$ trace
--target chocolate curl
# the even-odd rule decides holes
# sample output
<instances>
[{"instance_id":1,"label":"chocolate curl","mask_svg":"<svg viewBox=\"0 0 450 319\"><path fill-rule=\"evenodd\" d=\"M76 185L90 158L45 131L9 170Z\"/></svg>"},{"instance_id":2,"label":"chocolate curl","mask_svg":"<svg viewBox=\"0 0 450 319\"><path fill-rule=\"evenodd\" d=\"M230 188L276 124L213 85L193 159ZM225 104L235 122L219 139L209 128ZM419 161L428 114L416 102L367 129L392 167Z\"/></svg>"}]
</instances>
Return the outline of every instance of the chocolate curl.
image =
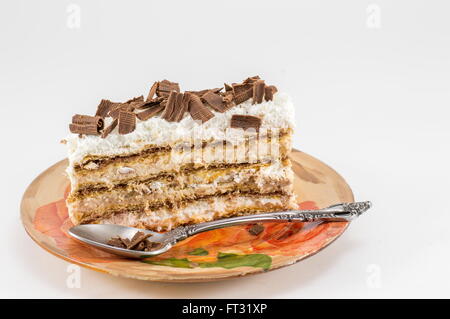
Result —
<instances>
[{"instance_id":1,"label":"chocolate curl","mask_svg":"<svg viewBox=\"0 0 450 319\"><path fill-rule=\"evenodd\" d=\"M236 105L240 104L248 100L253 97L253 89L252 87L242 92L234 95L234 101Z\"/></svg>"},{"instance_id":2,"label":"chocolate curl","mask_svg":"<svg viewBox=\"0 0 450 319\"><path fill-rule=\"evenodd\" d=\"M192 94L188 93L186 94L190 94L189 99L189 112L191 116L194 120L199 120L203 123L214 117L214 114L205 106L203 104L199 96Z\"/></svg>"},{"instance_id":3,"label":"chocolate curl","mask_svg":"<svg viewBox=\"0 0 450 319\"><path fill-rule=\"evenodd\" d=\"M172 112L171 120L175 122L180 122L184 115L188 110L189 104L190 99L189 94L183 94L179 93L177 99L177 104L173 113Z\"/></svg>"},{"instance_id":4,"label":"chocolate curl","mask_svg":"<svg viewBox=\"0 0 450 319\"><path fill-rule=\"evenodd\" d=\"M146 101L151 101L155 95L158 89L159 82L154 82L150 89L149 93L147 97Z\"/></svg>"},{"instance_id":5,"label":"chocolate curl","mask_svg":"<svg viewBox=\"0 0 450 319\"><path fill-rule=\"evenodd\" d=\"M107 117L111 107L113 104L110 100L102 99L100 103L97 108L97 110L95 116L98 116L103 118Z\"/></svg>"},{"instance_id":6,"label":"chocolate curl","mask_svg":"<svg viewBox=\"0 0 450 319\"><path fill-rule=\"evenodd\" d=\"M180 92L180 88L178 83L173 82L166 80L162 80L164 81L159 82L156 92L157 96L161 96L165 97L169 96L169 95L171 91L175 91L178 93Z\"/></svg>"},{"instance_id":7,"label":"chocolate curl","mask_svg":"<svg viewBox=\"0 0 450 319\"><path fill-rule=\"evenodd\" d=\"M124 103L126 104L137 103L144 102L144 98L141 94L141 96L136 97L129 100Z\"/></svg>"},{"instance_id":8,"label":"chocolate curl","mask_svg":"<svg viewBox=\"0 0 450 319\"><path fill-rule=\"evenodd\" d=\"M134 131L136 126L136 117L134 113L133 112L125 111L120 111L118 119L119 129L119 134L124 135L128 134Z\"/></svg>"},{"instance_id":9,"label":"chocolate curl","mask_svg":"<svg viewBox=\"0 0 450 319\"><path fill-rule=\"evenodd\" d=\"M266 86L265 89L265 97L264 97L266 101L272 101L273 99L273 95L278 91L276 87L274 86Z\"/></svg>"},{"instance_id":10,"label":"chocolate curl","mask_svg":"<svg viewBox=\"0 0 450 319\"><path fill-rule=\"evenodd\" d=\"M93 124L73 124L73 123L69 125L70 132L75 134L94 135L99 135L99 133L97 125Z\"/></svg>"},{"instance_id":11,"label":"chocolate curl","mask_svg":"<svg viewBox=\"0 0 450 319\"><path fill-rule=\"evenodd\" d=\"M94 125L100 130L102 129L104 124L103 119L99 116L95 116L81 115L77 114L72 117L72 122L73 124L86 125Z\"/></svg>"},{"instance_id":12,"label":"chocolate curl","mask_svg":"<svg viewBox=\"0 0 450 319\"><path fill-rule=\"evenodd\" d=\"M178 93L175 91L171 91L168 97L164 111L161 116L164 119L168 121L169 121L175 108L175 105L177 98Z\"/></svg>"},{"instance_id":13,"label":"chocolate curl","mask_svg":"<svg viewBox=\"0 0 450 319\"><path fill-rule=\"evenodd\" d=\"M107 127L106 127L101 136L103 138L105 138L114 130L118 123L118 119L114 119L112 123Z\"/></svg>"},{"instance_id":14,"label":"chocolate curl","mask_svg":"<svg viewBox=\"0 0 450 319\"><path fill-rule=\"evenodd\" d=\"M262 103L264 95L265 89L265 84L263 80L256 80L258 81L254 82L253 89L253 100L252 104L257 104Z\"/></svg>"},{"instance_id":15,"label":"chocolate curl","mask_svg":"<svg viewBox=\"0 0 450 319\"><path fill-rule=\"evenodd\" d=\"M139 113L136 113L137 118L142 121L145 121L152 117L164 109L164 105L162 104L157 104Z\"/></svg>"},{"instance_id":16,"label":"chocolate curl","mask_svg":"<svg viewBox=\"0 0 450 319\"><path fill-rule=\"evenodd\" d=\"M212 108L216 111L221 113L225 112L227 108L225 107L222 96L211 91L207 91L202 97L202 101L203 100Z\"/></svg>"}]
</instances>

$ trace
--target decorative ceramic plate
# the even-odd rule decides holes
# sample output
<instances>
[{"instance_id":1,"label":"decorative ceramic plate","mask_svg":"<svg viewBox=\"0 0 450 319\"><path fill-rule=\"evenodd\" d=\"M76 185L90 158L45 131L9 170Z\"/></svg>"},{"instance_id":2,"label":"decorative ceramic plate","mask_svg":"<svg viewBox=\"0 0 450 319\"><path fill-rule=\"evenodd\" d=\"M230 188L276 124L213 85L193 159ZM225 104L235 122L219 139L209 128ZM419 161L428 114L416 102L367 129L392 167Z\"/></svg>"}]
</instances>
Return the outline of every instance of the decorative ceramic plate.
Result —
<instances>
[{"instance_id":1,"label":"decorative ceramic plate","mask_svg":"<svg viewBox=\"0 0 450 319\"><path fill-rule=\"evenodd\" d=\"M331 243L344 232L349 223L344 222L284 223L266 222L264 231L257 236L251 235L248 231L248 225L235 226L202 233L180 242L169 251L159 256L138 260L128 259L112 255L80 243L67 236L67 231L72 225L69 219L65 201L69 188L69 182L64 173L68 160L63 160L50 167L34 180L24 194L21 205L21 218L26 231L36 243L49 252L70 262L95 270L119 276L144 280L159 281L178 281L183 282L210 281L264 272L292 264L316 253ZM354 198L351 190L342 177L329 167L313 157L297 150L293 150L291 158L295 175L294 188L299 200L299 208L304 209L312 209L321 208L341 202L353 202Z\"/></svg>"}]
</instances>

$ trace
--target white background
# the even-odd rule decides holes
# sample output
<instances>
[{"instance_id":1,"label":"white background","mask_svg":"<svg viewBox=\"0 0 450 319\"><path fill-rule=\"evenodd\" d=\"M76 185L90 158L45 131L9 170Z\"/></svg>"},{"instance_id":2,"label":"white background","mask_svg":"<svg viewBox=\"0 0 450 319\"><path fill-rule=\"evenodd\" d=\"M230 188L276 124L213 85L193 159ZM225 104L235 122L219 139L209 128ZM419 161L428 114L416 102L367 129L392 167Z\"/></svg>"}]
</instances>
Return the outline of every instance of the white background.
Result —
<instances>
[{"instance_id":1,"label":"white background","mask_svg":"<svg viewBox=\"0 0 450 319\"><path fill-rule=\"evenodd\" d=\"M0 8L0 162L1 230L0 297L86 297L208 298L405 297L449 297L450 269L449 153L450 79L450 6L448 1L403 0L303 1L85 1L1 1ZM371 200L375 205L367 215L356 221L339 240L315 256L295 265L265 274L216 283L188 284L151 283L117 278L85 269L81 269L81 289L66 286L68 263L50 255L33 243L22 228L19 218L20 199L28 184L47 167L65 157L65 147L58 142L68 133L68 123L74 113L92 113L101 98L124 100L147 92L153 81L167 78L181 83L183 89L197 89L240 80L256 74L291 94L296 106L298 126L294 146L320 159L338 171L350 184L357 200ZM72 18L78 7L80 11L80 28Z\"/></svg>"}]
</instances>

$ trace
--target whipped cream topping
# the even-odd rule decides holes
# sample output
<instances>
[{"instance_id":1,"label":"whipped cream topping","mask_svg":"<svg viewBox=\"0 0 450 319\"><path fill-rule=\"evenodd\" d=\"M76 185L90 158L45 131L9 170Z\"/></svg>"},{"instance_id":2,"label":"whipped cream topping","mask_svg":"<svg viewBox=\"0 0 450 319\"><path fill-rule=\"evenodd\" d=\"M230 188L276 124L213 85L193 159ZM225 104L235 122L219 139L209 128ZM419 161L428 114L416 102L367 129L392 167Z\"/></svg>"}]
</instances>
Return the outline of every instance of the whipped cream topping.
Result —
<instances>
[{"instance_id":1,"label":"whipped cream topping","mask_svg":"<svg viewBox=\"0 0 450 319\"><path fill-rule=\"evenodd\" d=\"M187 112L180 122L169 122L159 116L153 117L145 121L137 120L136 128L132 133L125 135L120 135L116 129L104 139L99 136L92 136L86 135L80 138L77 134L70 134L66 139L70 167L81 162L85 156L112 156L136 153L147 146L173 146L181 143L199 139L205 141L221 141L226 140L233 143L233 139L239 141L242 136L242 129L229 128L232 115L236 114L257 116L262 119L260 130L264 130L276 128L281 129L294 128L294 109L290 97L283 93L276 93L272 101L264 101L258 104L252 104L252 98L238 105L223 113L212 111L215 116L205 123L194 121ZM105 118L105 126L109 125L111 118ZM250 131L249 135L255 133Z\"/></svg>"}]
</instances>

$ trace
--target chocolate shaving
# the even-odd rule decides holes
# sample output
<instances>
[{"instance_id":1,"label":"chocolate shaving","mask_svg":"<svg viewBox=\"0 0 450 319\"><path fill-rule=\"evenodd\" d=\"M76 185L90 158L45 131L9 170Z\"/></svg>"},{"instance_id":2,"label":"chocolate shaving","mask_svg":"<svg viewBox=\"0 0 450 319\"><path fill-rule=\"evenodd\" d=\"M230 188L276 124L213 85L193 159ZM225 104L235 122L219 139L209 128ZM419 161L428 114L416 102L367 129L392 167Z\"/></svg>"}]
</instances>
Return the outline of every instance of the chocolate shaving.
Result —
<instances>
[{"instance_id":1,"label":"chocolate shaving","mask_svg":"<svg viewBox=\"0 0 450 319\"><path fill-rule=\"evenodd\" d=\"M101 137L104 138L105 138L114 130L118 123L118 119L114 119L112 123L107 127L106 127L102 133Z\"/></svg>"},{"instance_id":2,"label":"chocolate shaving","mask_svg":"<svg viewBox=\"0 0 450 319\"><path fill-rule=\"evenodd\" d=\"M152 117L164 109L164 105L159 104L155 104L155 105L139 113L136 113L137 118L142 121L145 121Z\"/></svg>"},{"instance_id":3,"label":"chocolate shaving","mask_svg":"<svg viewBox=\"0 0 450 319\"><path fill-rule=\"evenodd\" d=\"M253 85L249 83L245 83L239 84L233 83L232 86L234 97L234 101L236 105L244 102L253 97Z\"/></svg>"},{"instance_id":4,"label":"chocolate shaving","mask_svg":"<svg viewBox=\"0 0 450 319\"><path fill-rule=\"evenodd\" d=\"M226 111L227 109L224 105L222 96L219 95L211 91L209 91L202 95L202 100L203 100L211 107L216 111L222 113Z\"/></svg>"},{"instance_id":5,"label":"chocolate shaving","mask_svg":"<svg viewBox=\"0 0 450 319\"><path fill-rule=\"evenodd\" d=\"M254 82L253 89L253 103L251 104L257 104L262 103L264 95L265 89L265 84L263 80L256 80L258 81Z\"/></svg>"},{"instance_id":6,"label":"chocolate shaving","mask_svg":"<svg viewBox=\"0 0 450 319\"><path fill-rule=\"evenodd\" d=\"M135 109L147 109L152 107L156 105L158 105L165 99L162 97L156 97L156 98L149 100L146 101L142 103L139 103L139 105L134 105L135 107Z\"/></svg>"},{"instance_id":7,"label":"chocolate shaving","mask_svg":"<svg viewBox=\"0 0 450 319\"><path fill-rule=\"evenodd\" d=\"M273 99L273 95L278 91L276 87L274 86L266 86L265 89L265 100L268 101L272 101Z\"/></svg>"},{"instance_id":8,"label":"chocolate shaving","mask_svg":"<svg viewBox=\"0 0 450 319\"><path fill-rule=\"evenodd\" d=\"M157 96L161 96L165 97L169 96L170 92L173 91L180 92L180 88L178 83L167 81L169 80L164 80L160 82L159 82L156 92Z\"/></svg>"},{"instance_id":9,"label":"chocolate shaving","mask_svg":"<svg viewBox=\"0 0 450 319\"><path fill-rule=\"evenodd\" d=\"M101 129L103 129L104 123L103 119L99 116L95 116L81 115L77 114L72 117L72 122L69 126L70 131L75 134L98 135Z\"/></svg>"},{"instance_id":10,"label":"chocolate shaving","mask_svg":"<svg viewBox=\"0 0 450 319\"><path fill-rule=\"evenodd\" d=\"M245 80L242 82L245 84L252 84L261 79L260 78L257 74L256 76L250 77L249 77Z\"/></svg>"},{"instance_id":11,"label":"chocolate shaving","mask_svg":"<svg viewBox=\"0 0 450 319\"><path fill-rule=\"evenodd\" d=\"M211 91L211 92L215 93L219 93L223 88L215 88L213 89L208 89L197 91L186 91L186 93L191 93L196 95L200 97L201 97L206 93Z\"/></svg>"},{"instance_id":12,"label":"chocolate shaving","mask_svg":"<svg viewBox=\"0 0 450 319\"><path fill-rule=\"evenodd\" d=\"M144 99L144 98L141 94L141 96L128 100L124 105L122 109L122 110L126 110L131 112L138 108L140 108L147 103ZM128 103L128 107L127 105Z\"/></svg>"},{"instance_id":13,"label":"chocolate shaving","mask_svg":"<svg viewBox=\"0 0 450 319\"><path fill-rule=\"evenodd\" d=\"M103 118L107 117L109 110L113 103L110 100L102 99L100 103L97 108L97 110L95 116L99 116Z\"/></svg>"},{"instance_id":14,"label":"chocolate shaving","mask_svg":"<svg viewBox=\"0 0 450 319\"><path fill-rule=\"evenodd\" d=\"M141 96L133 98L125 102L127 104L129 104L139 102L144 102L144 98L141 94Z\"/></svg>"},{"instance_id":15,"label":"chocolate shaving","mask_svg":"<svg viewBox=\"0 0 450 319\"><path fill-rule=\"evenodd\" d=\"M236 96L240 94L249 91L247 90L252 90L253 86L252 84L246 83L244 83L240 84L232 84L233 92L235 95Z\"/></svg>"},{"instance_id":16,"label":"chocolate shaving","mask_svg":"<svg viewBox=\"0 0 450 319\"><path fill-rule=\"evenodd\" d=\"M146 247L146 245L144 241L141 242L135 246L134 250L140 251L144 251L144 250Z\"/></svg>"},{"instance_id":17,"label":"chocolate shaving","mask_svg":"<svg viewBox=\"0 0 450 319\"><path fill-rule=\"evenodd\" d=\"M189 94L186 94L178 93L174 110L170 118L170 121L177 122L181 121L185 112L188 110L189 102L189 98L190 100Z\"/></svg>"},{"instance_id":18,"label":"chocolate shaving","mask_svg":"<svg viewBox=\"0 0 450 319\"><path fill-rule=\"evenodd\" d=\"M117 119L119 115L120 111L125 110L125 108L129 105L122 103L113 103L110 108L110 111L108 112L108 116L112 117L113 119Z\"/></svg>"},{"instance_id":19,"label":"chocolate shaving","mask_svg":"<svg viewBox=\"0 0 450 319\"><path fill-rule=\"evenodd\" d=\"M238 115L236 114L232 116L230 126L233 128L243 128L244 130L250 128L255 128L258 132L262 122L263 121L259 118L254 116L246 115Z\"/></svg>"},{"instance_id":20,"label":"chocolate shaving","mask_svg":"<svg viewBox=\"0 0 450 319\"><path fill-rule=\"evenodd\" d=\"M239 94L235 94L234 97L234 101L236 105L240 104L248 100L253 97L253 89L251 86L250 88L245 91L244 91Z\"/></svg>"},{"instance_id":21,"label":"chocolate shaving","mask_svg":"<svg viewBox=\"0 0 450 319\"><path fill-rule=\"evenodd\" d=\"M118 120L119 130L119 134L124 135L128 134L134 131L136 126L136 116L133 112L125 111L120 111L119 114Z\"/></svg>"},{"instance_id":22,"label":"chocolate shaving","mask_svg":"<svg viewBox=\"0 0 450 319\"><path fill-rule=\"evenodd\" d=\"M156 250L160 249L163 245L161 243L155 242L151 242L147 240L146 243L146 249L145 247L144 251L149 251Z\"/></svg>"},{"instance_id":23,"label":"chocolate shaving","mask_svg":"<svg viewBox=\"0 0 450 319\"><path fill-rule=\"evenodd\" d=\"M227 110L231 108L236 105L234 102L234 95L232 91L228 91L227 93L226 91L223 97L223 101Z\"/></svg>"},{"instance_id":24,"label":"chocolate shaving","mask_svg":"<svg viewBox=\"0 0 450 319\"><path fill-rule=\"evenodd\" d=\"M125 248L129 246L131 242L129 238L121 238L119 237L121 240L123 244L124 246L125 244Z\"/></svg>"},{"instance_id":25,"label":"chocolate shaving","mask_svg":"<svg viewBox=\"0 0 450 319\"><path fill-rule=\"evenodd\" d=\"M137 104L138 106L141 103L146 103L144 102L133 102L129 104L123 104L121 108L121 111L125 111L132 112L135 110Z\"/></svg>"},{"instance_id":26,"label":"chocolate shaving","mask_svg":"<svg viewBox=\"0 0 450 319\"><path fill-rule=\"evenodd\" d=\"M260 224L255 224L249 228L248 231L250 234L256 236L260 234L260 233L264 231L264 226Z\"/></svg>"},{"instance_id":27,"label":"chocolate shaving","mask_svg":"<svg viewBox=\"0 0 450 319\"><path fill-rule=\"evenodd\" d=\"M171 122L178 122L182 120L187 110L193 119L205 122L215 116L210 109L223 113L236 105L253 98L253 104L262 103L263 99L267 101L273 100L273 95L278 89L274 86L266 86L259 76L253 76L246 79L241 83L224 84L225 91L222 93L223 87L197 91L188 91L180 94L180 88L178 83L165 80L153 83L146 99L142 95L128 100L124 103L116 103L103 98L97 108L96 116L75 115L69 129L72 133L79 134L80 138L84 135L100 135L105 138L119 125L119 134L128 134L134 131L136 127L136 118L145 121L161 112L161 118ZM236 116L232 118L231 127L248 128L253 127L259 130L261 119L250 116ZM104 128L104 121L105 117L112 117L113 121L108 127ZM138 112L135 110L143 110Z\"/></svg>"},{"instance_id":28,"label":"chocolate shaving","mask_svg":"<svg viewBox=\"0 0 450 319\"><path fill-rule=\"evenodd\" d=\"M225 90L226 92L231 91L233 90L232 86L231 86L226 83L224 83Z\"/></svg>"},{"instance_id":29,"label":"chocolate shaving","mask_svg":"<svg viewBox=\"0 0 450 319\"><path fill-rule=\"evenodd\" d=\"M127 249L132 249L136 247L137 245L141 243L146 239L151 236L151 234L147 234L139 231L135 233L135 234L132 238L130 243L127 247Z\"/></svg>"},{"instance_id":30,"label":"chocolate shaving","mask_svg":"<svg viewBox=\"0 0 450 319\"><path fill-rule=\"evenodd\" d=\"M103 127L104 123L102 118L98 116L94 116L82 115L77 114L72 117L72 122L73 124L90 125L96 125L100 131Z\"/></svg>"},{"instance_id":31,"label":"chocolate shaving","mask_svg":"<svg viewBox=\"0 0 450 319\"><path fill-rule=\"evenodd\" d=\"M147 239L153 235L142 232L140 231L136 232L131 240L127 238L122 238L119 236L111 238L107 243L108 245L120 248L133 250L138 251L148 251L155 250L161 248L162 244L157 242L152 242Z\"/></svg>"},{"instance_id":32,"label":"chocolate shaving","mask_svg":"<svg viewBox=\"0 0 450 319\"><path fill-rule=\"evenodd\" d=\"M107 245L108 245L121 248L126 248L126 245L125 245L120 237L114 237L109 240L108 239Z\"/></svg>"},{"instance_id":33,"label":"chocolate shaving","mask_svg":"<svg viewBox=\"0 0 450 319\"><path fill-rule=\"evenodd\" d=\"M190 95L189 98L189 112L191 116L194 120L199 120L203 123L214 117L214 114L205 106L203 104L201 100L197 95L189 93L186 93Z\"/></svg>"},{"instance_id":34,"label":"chocolate shaving","mask_svg":"<svg viewBox=\"0 0 450 319\"><path fill-rule=\"evenodd\" d=\"M143 101L139 102L133 102L128 106L127 110L132 112L137 109L141 109L143 106L147 104L147 102Z\"/></svg>"},{"instance_id":35,"label":"chocolate shaving","mask_svg":"<svg viewBox=\"0 0 450 319\"><path fill-rule=\"evenodd\" d=\"M73 123L69 125L70 132L75 134L79 134L84 135L82 134L89 135L99 135L98 126L95 124L73 124Z\"/></svg>"},{"instance_id":36,"label":"chocolate shaving","mask_svg":"<svg viewBox=\"0 0 450 319\"><path fill-rule=\"evenodd\" d=\"M154 82L150 89L149 93L147 97L146 101L151 101L156 93L158 88L159 82Z\"/></svg>"},{"instance_id":37,"label":"chocolate shaving","mask_svg":"<svg viewBox=\"0 0 450 319\"><path fill-rule=\"evenodd\" d=\"M174 91L171 91L168 97L164 111L160 117L166 120L169 121L175 108L176 101L177 99L178 93Z\"/></svg>"}]
</instances>

